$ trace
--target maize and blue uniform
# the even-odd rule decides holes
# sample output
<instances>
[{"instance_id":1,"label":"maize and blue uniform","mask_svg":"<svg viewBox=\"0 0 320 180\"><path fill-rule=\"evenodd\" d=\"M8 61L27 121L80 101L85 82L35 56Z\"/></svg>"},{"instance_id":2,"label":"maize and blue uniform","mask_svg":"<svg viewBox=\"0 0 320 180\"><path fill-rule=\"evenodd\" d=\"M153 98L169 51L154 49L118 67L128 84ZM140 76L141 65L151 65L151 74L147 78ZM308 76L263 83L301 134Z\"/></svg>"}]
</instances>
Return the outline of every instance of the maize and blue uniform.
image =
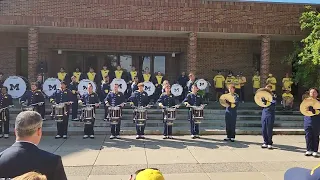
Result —
<instances>
[{"instance_id":1,"label":"maize and blue uniform","mask_svg":"<svg viewBox=\"0 0 320 180\"><path fill-rule=\"evenodd\" d=\"M105 103L108 104L113 107L117 106L125 102L125 98L123 93L122 92L118 92L116 93L112 91L110 92L109 92L107 96L104 100ZM119 120L117 125L111 124L111 135L116 136L120 135L121 120L119 118Z\"/></svg>"},{"instance_id":2,"label":"maize and blue uniform","mask_svg":"<svg viewBox=\"0 0 320 180\"><path fill-rule=\"evenodd\" d=\"M78 88L78 84L80 83L75 82L71 82L68 87L68 89L72 92L71 99L71 101L74 103L70 106L72 106L72 119L77 119L78 117L77 118L78 112L78 92L77 94Z\"/></svg>"},{"instance_id":3,"label":"maize and blue uniform","mask_svg":"<svg viewBox=\"0 0 320 180\"><path fill-rule=\"evenodd\" d=\"M138 107L142 106L144 107L148 105L150 100L149 99L148 94L144 91L142 92L136 91L129 97L128 101L133 103L134 105L134 106ZM138 126L136 125L137 136L138 135L144 135L144 131L146 124L142 125L144 126Z\"/></svg>"},{"instance_id":4,"label":"maize and blue uniform","mask_svg":"<svg viewBox=\"0 0 320 180\"><path fill-rule=\"evenodd\" d=\"M309 107L309 111L316 115L309 117L311 116L304 116L304 129L306 134L305 137L306 141L306 145L307 151L316 152L318 152L319 142L320 123L320 110L318 109L314 109L311 107ZM319 98L318 101L320 101Z\"/></svg>"},{"instance_id":5,"label":"maize and blue uniform","mask_svg":"<svg viewBox=\"0 0 320 180\"><path fill-rule=\"evenodd\" d=\"M84 105L89 104L94 104L99 103L99 98L97 93L93 92L91 94L87 93L86 93L81 97L81 101L82 101ZM94 118L91 124L85 124L84 127L84 135L94 135L94 124L95 120ZM95 112L95 106L93 106L94 110L94 114Z\"/></svg>"},{"instance_id":6,"label":"maize and blue uniform","mask_svg":"<svg viewBox=\"0 0 320 180\"><path fill-rule=\"evenodd\" d=\"M175 101L175 97L172 94L168 95L164 93L162 94L161 95L157 101L157 102L162 104L165 107L171 107L176 105ZM167 125L167 122L165 120L166 113L166 109L165 108L163 114L164 130L163 135L166 136L172 136L172 125Z\"/></svg>"},{"instance_id":7,"label":"maize and blue uniform","mask_svg":"<svg viewBox=\"0 0 320 180\"><path fill-rule=\"evenodd\" d=\"M2 128L3 126L4 130L4 134L9 134L9 125L10 115L8 107L7 109L6 109L1 113L5 113L4 118L5 116L5 120L3 119L2 118L3 122L0 122L0 133L1 135L3 131ZM0 108L4 108L9 106L12 105L13 105L13 103L11 95L7 94L2 94L1 92L0 97Z\"/></svg>"},{"instance_id":8,"label":"maize and blue uniform","mask_svg":"<svg viewBox=\"0 0 320 180\"><path fill-rule=\"evenodd\" d=\"M272 145L273 143L272 139L273 133L273 129L275 118L275 114L276 98L277 98L275 94L273 94L273 98L271 102L268 102L264 99L261 100L267 105L270 104L268 107L264 107L262 111L261 124L262 122L262 134L265 146L266 145Z\"/></svg>"},{"instance_id":9,"label":"maize and blue uniform","mask_svg":"<svg viewBox=\"0 0 320 180\"><path fill-rule=\"evenodd\" d=\"M225 116L226 130L227 138L235 138L236 121L237 117L237 107L239 103L239 95L235 93L234 94L228 93L230 94L234 97L235 101L235 103L226 102L230 104L230 106L226 108Z\"/></svg>"},{"instance_id":10,"label":"maize and blue uniform","mask_svg":"<svg viewBox=\"0 0 320 180\"><path fill-rule=\"evenodd\" d=\"M33 90L27 90L24 95L21 97L20 102L22 103L26 101L28 102L27 104L28 106L32 104L37 104L35 103L43 102L43 104L42 105L38 105L34 106L36 111L40 114L41 114L42 119L46 118L45 117L45 103L44 105L45 99L43 93L39 90L31 91Z\"/></svg>"},{"instance_id":11,"label":"maize and blue uniform","mask_svg":"<svg viewBox=\"0 0 320 180\"><path fill-rule=\"evenodd\" d=\"M183 101L183 103L187 103L191 105L192 106L201 106L199 105L203 104L203 99L200 95L191 93L189 93ZM191 135L199 135L199 124L195 124L193 118L192 120L193 113L192 115L192 110L193 109L189 108L188 115L188 119L190 122L190 129Z\"/></svg>"},{"instance_id":12,"label":"maize and blue uniform","mask_svg":"<svg viewBox=\"0 0 320 180\"><path fill-rule=\"evenodd\" d=\"M100 100L102 103L107 96L110 91L111 87L110 88L110 83L108 82L103 81L101 85L100 98ZM104 118L106 121L108 113L108 109L106 108L105 103L103 103L105 111L105 115Z\"/></svg>"},{"instance_id":13,"label":"maize and blue uniform","mask_svg":"<svg viewBox=\"0 0 320 180\"><path fill-rule=\"evenodd\" d=\"M72 99L72 92L68 89L61 90L63 89L59 89L51 96L50 101L52 103L58 103L56 104L70 102ZM68 127L68 121L70 110L70 105L64 105L66 106L65 111L66 109L66 114L63 118L63 121L61 122L57 122L57 135L64 136L62 135L67 135Z\"/></svg>"}]
</instances>

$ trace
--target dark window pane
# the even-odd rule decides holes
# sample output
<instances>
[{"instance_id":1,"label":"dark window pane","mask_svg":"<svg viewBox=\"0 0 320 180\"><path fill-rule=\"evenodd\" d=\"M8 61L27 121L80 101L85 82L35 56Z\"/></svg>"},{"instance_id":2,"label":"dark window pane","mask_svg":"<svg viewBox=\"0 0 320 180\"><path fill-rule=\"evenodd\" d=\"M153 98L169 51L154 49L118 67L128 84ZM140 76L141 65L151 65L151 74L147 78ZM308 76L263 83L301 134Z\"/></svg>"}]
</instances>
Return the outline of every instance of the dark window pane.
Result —
<instances>
[{"instance_id":1,"label":"dark window pane","mask_svg":"<svg viewBox=\"0 0 320 180\"><path fill-rule=\"evenodd\" d=\"M159 71L164 74L165 74L165 56L154 56L154 71L155 73Z\"/></svg>"}]
</instances>

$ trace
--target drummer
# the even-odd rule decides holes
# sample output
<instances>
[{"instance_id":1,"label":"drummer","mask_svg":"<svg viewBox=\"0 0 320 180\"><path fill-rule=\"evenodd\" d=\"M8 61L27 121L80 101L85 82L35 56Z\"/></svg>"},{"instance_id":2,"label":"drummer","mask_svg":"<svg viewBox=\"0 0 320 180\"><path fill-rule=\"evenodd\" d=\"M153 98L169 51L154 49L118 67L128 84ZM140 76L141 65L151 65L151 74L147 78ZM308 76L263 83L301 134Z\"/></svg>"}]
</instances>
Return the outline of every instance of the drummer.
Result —
<instances>
[{"instance_id":1,"label":"drummer","mask_svg":"<svg viewBox=\"0 0 320 180\"><path fill-rule=\"evenodd\" d=\"M150 71L148 67L146 67L144 72L142 76L142 77L143 82L152 82L153 77L152 76L150 73Z\"/></svg>"},{"instance_id":2,"label":"drummer","mask_svg":"<svg viewBox=\"0 0 320 180\"><path fill-rule=\"evenodd\" d=\"M135 67L133 65L129 74L128 81L129 79L129 84L131 85L134 80L134 78L138 76L138 74Z\"/></svg>"},{"instance_id":3,"label":"drummer","mask_svg":"<svg viewBox=\"0 0 320 180\"><path fill-rule=\"evenodd\" d=\"M91 67L90 66L89 71L86 75L86 78L93 82L97 83L99 81L97 80L98 78L95 72L94 73L94 69Z\"/></svg>"},{"instance_id":4,"label":"drummer","mask_svg":"<svg viewBox=\"0 0 320 180\"><path fill-rule=\"evenodd\" d=\"M229 141L234 142L235 140L235 133L237 114L237 108L239 101L239 95L235 93L235 86L232 84L230 84L228 90L230 95L235 99L235 103L232 103L228 101L225 102L229 104L229 107L226 108L225 118L226 126L226 130L227 138L224 139L224 141Z\"/></svg>"},{"instance_id":5,"label":"drummer","mask_svg":"<svg viewBox=\"0 0 320 180\"><path fill-rule=\"evenodd\" d=\"M162 85L162 84L164 81L164 77L160 71L158 71L156 77L155 75L154 83L156 88L155 93L155 99L158 99L162 93L163 93L164 89Z\"/></svg>"},{"instance_id":6,"label":"drummer","mask_svg":"<svg viewBox=\"0 0 320 180\"><path fill-rule=\"evenodd\" d=\"M20 103L23 104L27 101L27 105L29 106L32 104L41 103L41 102L43 103L35 106L34 106L36 111L40 114L43 120L45 119L45 103L44 105L45 100L44 96L40 89L38 89L37 84L36 82L32 82L31 85L31 90L26 91L22 97L21 96Z\"/></svg>"},{"instance_id":7,"label":"drummer","mask_svg":"<svg viewBox=\"0 0 320 180\"><path fill-rule=\"evenodd\" d=\"M67 85L65 81L61 81L61 88L56 91L52 96L50 99L50 102L54 104L64 103L65 104L65 108L66 114L63 118L63 121L61 122L57 122L57 134L54 139L58 139L62 138L67 139L68 123L69 114L70 110L70 104L72 100L71 97L72 97L72 93L68 88L67 90Z\"/></svg>"},{"instance_id":8,"label":"drummer","mask_svg":"<svg viewBox=\"0 0 320 180\"><path fill-rule=\"evenodd\" d=\"M275 113L276 99L276 95L274 94L272 94L273 98L271 102L268 101L264 98L261 99L264 104L269 106L263 108L262 113L261 121L262 125L262 133L264 142L262 146L260 147L265 148L272 149L273 142L272 139L273 133L273 129L275 118ZM265 87L269 90L272 91L272 85L271 86L270 84Z\"/></svg>"},{"instance_id":9,"label":"drummer","mask_svg":"<svg viewBox=\"0 0 320 180\"><path fill-rule=\"evenodd\" d=\"M114 73L114 77L117 79L124 79L126 82L126 76L120 65L118 65L116 71Z\"/></svg>"},{"instance_id":10,"label":"drummer","mask_svg":"<svg viewBox=\"0 0 320 180\"><path fill-rule=\"evenodd\" d=\"M84 80L83 75L79 68L76 68L74 72L73 71L73 76L75 76L77 84L78 83L79 83L83 78Z\"/></svg>"},{"instance_id":11,"label":"drummer","mask_svg":"<svg viewBox=\"0 0 320 180\"><path fill-rule=\"evenodd\" d=\"M318 157L319 138L320 126L320 109L314 109L314 108L310 106L308 109L310 111L315 115L313 116L304 116L304 128L306 135L305 134L306 144L307 150L305 154L307 156L311 156ZM317 98L319 93L318 89L314 88L311 88L309 91L309 96L311 99L315 99L319 101L320 101L320 99Z\"/></svg>"},{"instance_id":12,"label":"drummer","mask_svg":"<svg viewBox=\"0 0 320 180\"><path fill-rule=\"evenodd\" d=\"M62 66L60 69L60 72L57 73L57 78L61 81L65 81L69 80L68 75L65 71L65 70Z\"/></svg>"},{"instance_id":13,"label":"drummer","mask_svg":"<svg viewBox=\"0 0 320 180\"><path fill-rule=\"evenodd\" d=\"M102 102L104 102L104 100L107 96L108 92L109 94L110 88L110 80L108 75L106 75L103 80L101 86L100 97L100 101ZM105 103L103 103L104 105L105 112L104 119L105 121L109 120L107 118L108 113L108 109L106 108Z\"/></svg>"},{"instance_id":14,"label":"drummer","mask_svg":"<svg viewBox=\"0 0 320 180\"><path fill-rule=\"evenodd\" d=\"M137 75L136 78L135 76L131 85L131 94L138 90L138 86L139 80Z\"/></svg>"},{"instance_id":15,"label":"drummer","mask_svg":"<svg viewBox=\"0 0 320 180\"><path fill-rule=\"evenodd\" d=\"M131 71L128 73L127 82L128 80L127 85L128 88L126 89L126 93L125 97L128 98L131 96L132 92L135 92L133 91L137 90L137 83L135 83L136 89L134 90L132 90L133 81L134 83L136 76L138 80L138 74L134 66L132 66Z\"/></svg>"},{"instance_id":16,"label":"drummer","mask_svg":"<svg viewBox=\"0 0 320 180\"><path fill-rule=\"evenodd\" d=\"M164 80L161 87L162 87L162 89L161 94L165 92L165 88L168 86L170 86L170 84L168 80Z\"/></svg>"},{"instance_id":17,"label":"drummer","mask_svg":"<svg viewBox=\"0 0 320 180\"><path fill-rule=\"evenodd\" d=\"M84 103L84 105L91 104L95 104L94 109L94 114L95 112L95 108L98 107L99 107L99 98L97 93L93 92L93 86L90 82L87 87L88 92L83 95L79 101L80 104ZM93 120L91 124L85 124L84 127L84 134L83 139L87 139L89 136L92 139L94 139L94 123L95 119L93 116Z\"/></svg>"},{"instance_id":18,"label":"drummer","mask_svg":"<svg viewBox=\"0 0 320 180\"><path fill-rule=\"evenodd\" d=\"M195 84L195 83L197 79L198 78L196 78L194 73L189 73L189 82L188 80L187 85L188 93L192 91L192 85Z\"/></svg>"},{"instance_id":19,"label":"drummer","mask_svg":"<svg viewBox=\"0 0 320 180\"><path fill-rule=\"evenodd\" d=\"M128 100L129 101L131 105L133 105L137 107L144 107L148 105L149 103L149 99L148 95L144 90L144 85L143 83L139 83L138 86L138 90L133 93ZM145 123L143 126L140 126L136 125L136 129L137 133L136 139L142 139L146 138L144 136Z\"/></svg>"},{"instance_id":20,"label":"drummer","mask_svg":"<svg viewBox=\"0 0 320 180\"><path fill-rule=\"evenodd\" d=\"M7 93L8 91L7 87L3 86L1 89L0 100L0 108L5 108L11 105L13 105L12 96ZM0 122L0 138L2 138L3 136L2 126L4 127L4 138L9 138L9 124L10 116L9 109L6 109L5 112L5 119L7 119L3 122Z\"/></svg>"},{"instance_id":21,"label":"drummer","mask_svg":"<svg viewBox=\"0 0 320 180\"><path fill-rule=\"evenodd\" d=\"M187 107L192 106L202 106L203 104L203 100L201 96L199 95L198 94L199 89L196 84L193 84L191 89L191 93L189 93L183 101L183 102ZM194 121L192 117L192 113L191 108L188 112L188 116L190 123L190 127L191 137L192 139L199 138L200 138L199 133L199 124L194 123Z\"/></svg>"},{"instance_id":22,"label":"drummer","mask_svg":"<svg viewBox=\"0 0 320 180\"><path fill-rule=\"evenodd\" d=\"M72 105L72 121L79 121L78 114L78 100L79 96L78 87L79 83L77 82L77 78L76 76L72 76L71 78L71 82L68 87L68 89L72 92L71 101L73 102Z\"/></svg>"},{"instance_id":23,"label":"drummer","mask_svg":"<svg viewBox=\"0 0 320 180\"><path fill-rule=\"evenodd\" d=\"M163 135L164 135L163 139L173 139L172 132L172 125L168 125L164 118L165 118L166 109L165 108L169 108L176 105L174 96L171 94L171 90L170 85L168 85L164 87L165 92L161 94L160 98L157 100L159 107L164 108L163 119L164 125L164 130Z\"/></svg>"},{"instance_id":24,"label":"drummer","mask_svg":"<svg viewBox=\"0 0 320 180\"><path fill-rule=\"evenodd\" d=\"M107 65L103 65L103 66L99 73L99 79L101 80L101 85L103 82L102 81L104 81L104 79L106 76L110 76L109 75L110 70L107 68Z\"/></svg>"},{"instance_id":25,"label":"drummer","mask_svg":"<svg viewBox=\"0 0 320 180\"><path fill-rule=\"evenodd\" d=\"M180 102L183 100L188 92L187 91L187 87L188 77L187 77L185 72L182 72L180 76L178 77L177 82L177 83L181 85L183 89L183 93L181 94L179 98Z\"/></svg>"},{"instance_id":26,"label":"drummer","mask_svg":"<svg viewBox=\"0 0 320 180\"><path fill-rule=\"evenodd\" d=\"M41 92L43 88L43 77L40 73L38 76L37 74L37 80L36 81L37 87Z\"/></svg>"},{"instance_id":27,"label":"drummer","mask_svg":"<svg viewBox=\"0 0 320 180\"><path fill-rule=\"evenodd\" d=\"M104 100L105 103L107 107L109 106L114 107L118 106L123 107L125 104L125 98L123 93L119 91L119 86L118 84L114 84L114 90L109 92L107 96ZM119 138L120 138L120 131L121 123L120 118L118 124L114 125L115 124L111 124L111 134L110 139Z\"/></svg>"}]
</instances>

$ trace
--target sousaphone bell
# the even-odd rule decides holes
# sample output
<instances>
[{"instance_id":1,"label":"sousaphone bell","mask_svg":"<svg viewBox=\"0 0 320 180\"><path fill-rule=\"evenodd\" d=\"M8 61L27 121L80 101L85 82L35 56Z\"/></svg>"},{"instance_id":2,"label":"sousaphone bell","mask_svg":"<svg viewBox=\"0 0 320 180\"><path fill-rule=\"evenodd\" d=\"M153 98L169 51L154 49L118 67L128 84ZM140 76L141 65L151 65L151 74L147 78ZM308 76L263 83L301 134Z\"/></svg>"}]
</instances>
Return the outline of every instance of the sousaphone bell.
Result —
<instances>
[{"instance_id":1,"label":"sousaphone bell","mask_svg":"<svg viewBox=\"0 0 320 180\"><path fill-rule=\"evenodd\" d=\"M314 108L312 109L320 109L320 102L317 100L313 98L309 97L309 98L304 99L300 105L300 112L305 116L312 116L316 115L314 114L310 111L309 112L309 108L310 106Z\"/></svg>"},{"instance_id":2,"label":"sousaphone bell","mask_svg":"<svg viewBox=\"0 0 320 180\"><path fill-rule=\"evenodd\" d=\"M270 104L268 105L266 104L262 101L263 97L266 101L271 102L272 102L273 98L272 92L269 89L265 88L261 88L257 90L255 95L254 98L256 104L261 107L266 107L270 106Z\"/></svg>"},{"instance_id":3,"label":"sousaphone bell","mask_svg":"<svg viewBox=\"0 0 320 180\"><path fill-rule=\"evenodd\" d=\"M221 105L221 106L225 107L229 107L230 105L225 101L229 101L231 103L235 103L235 99L232 95L228 93L229 94L224 94L220 96L219 101Z\"/></svg>"}]
</instances>

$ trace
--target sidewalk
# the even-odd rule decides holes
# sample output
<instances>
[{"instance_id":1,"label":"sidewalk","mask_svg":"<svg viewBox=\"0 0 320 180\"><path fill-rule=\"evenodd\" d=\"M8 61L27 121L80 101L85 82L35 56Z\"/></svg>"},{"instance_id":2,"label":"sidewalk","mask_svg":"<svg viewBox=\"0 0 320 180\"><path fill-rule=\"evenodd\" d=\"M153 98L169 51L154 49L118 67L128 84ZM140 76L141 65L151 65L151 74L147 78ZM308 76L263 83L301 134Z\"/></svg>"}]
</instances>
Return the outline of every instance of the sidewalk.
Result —
<instances>
[{"instance_id":1,"label":"sidewalk","mask_svg":"<svg viewBox=\"0 0 320 180\"><path fill-rule=\"evenodd\" d=\"M81 136L73 136L66 140L56 140L52 137L44 136L39 147L62 156L66 172L69 180L128 180L131 174L137 170L142 168L151 167L158 168L164 173L166 180L231 180L235 179L240 180L246 180L250 179L259 180L282 180L286 169L297 166L302 167L311 168L320 163L320 159L304 156L305 148L305 141L304 136L274 136L275 150L265 150L260 148L262 136L236 136L236 143L226 142L223 141L224 136L216 135L213 136L202 136L202 139L193 140L188 136L177 136L175 140L163 140L161 136L147 136L147 140L137 140L132 136L124 136L119 140L109 140L108 136L98 136L93 140L89 139L83 140ZM11 137L8 140L0 139L0 149L2 150L13 143L15 137Z\"/></svg>"}]
</instances>

